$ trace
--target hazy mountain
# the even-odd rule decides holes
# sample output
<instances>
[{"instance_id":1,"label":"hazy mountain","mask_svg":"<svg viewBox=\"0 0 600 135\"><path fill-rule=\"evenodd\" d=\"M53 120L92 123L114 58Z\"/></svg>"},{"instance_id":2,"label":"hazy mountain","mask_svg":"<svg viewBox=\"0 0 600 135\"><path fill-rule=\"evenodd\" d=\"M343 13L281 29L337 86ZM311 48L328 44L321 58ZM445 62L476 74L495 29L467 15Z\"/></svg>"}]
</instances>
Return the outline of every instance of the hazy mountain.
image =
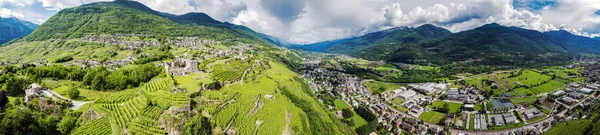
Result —
<instances>
[{"instance_id":1,"label":"hazy mountain","mask_svg":"<svg viewBox=\"0 0 600 135\"><path fill-rule=\"evenodd\" d=\"M14 18L0 18L0 45L17 38L20 38L29 34L35 30L38 26L37 24L34 24L30 22L21 20L13 17Z\"/></svg>"}]
</instances>

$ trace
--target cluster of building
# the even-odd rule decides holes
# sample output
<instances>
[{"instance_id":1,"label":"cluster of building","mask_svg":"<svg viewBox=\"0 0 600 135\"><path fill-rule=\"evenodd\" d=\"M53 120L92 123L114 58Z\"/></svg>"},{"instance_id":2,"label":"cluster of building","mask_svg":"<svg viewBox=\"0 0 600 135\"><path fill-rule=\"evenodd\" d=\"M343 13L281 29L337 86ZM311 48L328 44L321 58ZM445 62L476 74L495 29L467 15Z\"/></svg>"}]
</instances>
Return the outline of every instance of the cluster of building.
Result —
<instances>
[{"instance_id":1,"label":"cluster of building","mask_svg":"<svg viewBox=\"0 0 600 135\"><path fill-rule=\"evenodd\" d=\"M513 124L518 123L518 122L516 118L511 111L506 113L500 114L488 114L488 124L492 126L501 126L509 124Z\"/></svg>"},{"instance_id":2,"label":"cluster of building","mask_svg":"<svg viewBox=\"0 0 600 135\"><path fill-rule=\"evenodd\" d=\"M474 129L472 130L487 130L487 124L485 115L487 114L475 114L473 115L474 119Z\"/></svg>"},{"instance_id":3,"label":"cluster of building","mask_svg":"<svg viewBox=\"0 0 600 135\"><path fill-rule=\"evenodd\" d=\"M533 108L529 108L527 109L521 110L521 113L523 117L525 120L529 120L537 118L542 117L544 114L540 112L537 108L531 107Z\"/></svg>"},{"instance_id":4,"label":"cluster of building","mask_svg":"<svg viewBox=\"0 0 600 135\"><path fill-rule=\"evenodd\" d=\"M448 100L459 101L459 102L468 103L476 103L484 99L483 95L479 95L480 91L478 90L474 87L469 87L460 90L457 88L451 88L445 93L448 97L447 101Z\"/></svg>"},{"instance_id":5,"label":"cluster of building","mask_svg":"<svg viewBox=\"0 0 600 135\"><path fill-rule=\"evenodd\" d=\"M568 86L564 91L560 90L557 91L552 94L552 96L559 99L557 100L567 105L571 105L581 100L592 93L597 90L600 85L600 84L596 83L591 83L587 84L584 86L581 84L574 82L568 84Z\"/></svg>"},{"instance_id":6,"label":"cluster of building","mask_svg":"<svg viewBox=\"0 0 600 135\"><path fill-rule=\"evenodd\" d=\"M87 36L82 39L88 42L93 42L106 43L115 46L120 46L122 49L133 50L140 48L150 47L159 46L162 44L155 40L131 40L123 38L119 38L119 37L124 36L131 36L133 35L114 34L116 35L104 36Z\"/></svg>"},{"instance_id":7,"label":"cluster of building","mask_svg":"<svg viewBox=\"0 0 600 135\"><path fill-rule=\"evenodd\" d=\"M433 93L438 91L448 89L446 88L450 87L450 84L442 83L435 83L429 82L431 83L417 84L409 84L408 87L416 90L419 92L426 94L433 94Z\"/></svg>"},{"instance_id":8,"label":"cluster of building","mask_svg":"<svg viewBox=\"0 0 600 135\"><path fill-rule=\"evenodd\" d=\"M206 49L205 45L210 44L220 44L220 42L212 39L203 39L195 37L179 37L175 39L177 40L167 40L167 44L173 44L181 48L187 48L197 50L202 50Z\"/></svg>"}]
</instances>

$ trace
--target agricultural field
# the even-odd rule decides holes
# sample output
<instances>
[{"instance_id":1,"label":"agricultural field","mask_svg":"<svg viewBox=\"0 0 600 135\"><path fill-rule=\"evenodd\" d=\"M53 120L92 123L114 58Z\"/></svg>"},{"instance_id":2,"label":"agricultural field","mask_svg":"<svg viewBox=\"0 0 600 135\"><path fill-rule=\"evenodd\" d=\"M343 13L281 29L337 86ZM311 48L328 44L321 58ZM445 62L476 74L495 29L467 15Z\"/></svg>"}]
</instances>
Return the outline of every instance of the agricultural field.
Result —
<instances>
[{"instance_id":1,"label":"agricultural field","mask_svg":"<svg viewBox=\"0 0 600 135\"><path fill-rule=\"evenodd\" d=\"M420 115L419 118L424 120L425 121L432 123L438 124L436 123L438 123L446 117L446 114L434 111L427 111L429 112L425 112Z\"/></svg>"},{"instance_id":2,"label":"agricultural field","mask_svg":"<svg viewBox=\"0 0 600 135\"><path fill-rule=\"evenodd\" d=\"M189 92L191 93L198 92L200 89L202 84L206 84L207 85L213 82L208 73L201 72L199 73L193 73L186 76L174 76L173 78L176 80L178 87L186 89L188 93Z\"/></svg>"},{"instance_id":3,"label":"agricultural field","mask_svg":"<svg viewBox=\"0 0 600 135\"><path fill-rule=\"evenodd\" d=\"M583 70L583 68L579 67L580 68L575 68L569 69L565 67L550 67L542 69L542 71L551 76L553 75L557 77L558 78L566 79L571 77L579 75L581 70Z\"/></svg>"},{"instance_id":4,"label":"agricultural field","mask_svg":"<svg viewBox=\"0 0 600 135\"><path fill-rule=\"evenodd\" d=\"M209 68L211 73L212 77L213 78L221 82L230 81L234 81L240 78L241 78L244 73L244 72L250 65L247 63L243 61L237 60L228 60L227 62L219 64L214 65L214 66Z\"/></svg>"},{"instance_id":5,"label":"agricultural field","mask_svg":"<svg viewBox=\"0 0 600 135\"><path fill-rule=\"evenodd\" d=\"M511 78L510 79L516 82L518 82L522 84L523 85L531 87L534 85L542 85L544 81L545 82L549 81L553 78L550 76L544 75L539 73L532 70L523 70L522 74L518 76Z\"/></svg>"},{"instance_id":6,"label":"agricultural field","mask_svg":"<svg viewBox=\"0 0 600 135\"><path fill-rule=\"evenodd\" d=\"M379 94L379 93L391 90L394 90L399 88L403 86L404 85L393 83L389 83L374 81L368 81L364 82L365 86L374 94Z\"/></svg>"},{"instance_id":7,"label":"agricultural field","mask_svg":"<svg viewBox=\"0 0 600 135\"><path fill-rule=\"evenodd\" d=\"M586 119L579 119L581 120L576 120L568 122L562 122L555 125L549 130L546 132L542 134L544 135L555 135L580 134L584 134L585 128L594 123L592 120Z\"/></svg>"},{"instance_id":8,"label":"agricultural field","mask_svg":"<svg viewBox=\"0 0 600 135\"><path fill-rule=\"evenodd\" d=\"M111 124L107 117L100 117L102 118L91 119L93 120L88 120L82 123L81 122L81 126L71 131L71 134L81 134L100 135L113 134L111 127Z\"/></svg>"},{"instance_id":9,"label":"agricultural field","mask_svg":"<svg viewBox=\"0 0 600 135\"><path fill-rule=\"evenodd\" d=\"M535 94L542 93L546 93L551 92L563 86L565 86L565 84L554 80L550 80L550 81L539 86L533 87L532 89L537 93Z\"/></svg>"},{"instance_id":10,"label":"agricultural field","mask_svg":"<svg viewBox=\"0 0 600 135\"><path fill-rule=\"evenodd\" d=\"M463 104L459 103L449 102L447 102L437 100L435 101L428 107L433 108L437 107L439 108L443 108L444 104L448 103L447 104L449 105L449 113L454 113L458 112Z\"/></svg>"},{"instance_id":11,"label":"agricultural field","mask_svg":"<svg viewBox=\"0 0 600 135\"><path fill-rule=\"evenodd\" d=\"M534 101L538 98L536 97L525 97L521 98L511 98L510 101L514 104L518 104L531 103L536 102Z\"/></svg>"}]
</instances>

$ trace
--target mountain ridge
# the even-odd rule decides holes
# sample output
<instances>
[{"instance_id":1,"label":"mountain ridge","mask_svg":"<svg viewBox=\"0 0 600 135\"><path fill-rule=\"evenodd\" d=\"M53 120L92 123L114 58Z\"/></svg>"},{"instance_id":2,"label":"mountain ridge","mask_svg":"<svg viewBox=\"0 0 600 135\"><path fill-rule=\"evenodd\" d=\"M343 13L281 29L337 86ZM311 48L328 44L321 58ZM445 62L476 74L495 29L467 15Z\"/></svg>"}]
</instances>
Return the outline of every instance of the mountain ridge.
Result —
<instances>
[{"instance_id":1,"label":"mountain ridge","mask_svg":"<svg viewBox=\"0 0 600 135\"><path fill-rule=\"evenodd\" d=\"M0 16L0 29L3 29L0 33L0 46L14 39L17 39L25 36L29 34L35 30L38 26L39 25L26 21L24 21L14 17L6 18L1 18Z\"/></svg>"}]
</instances>

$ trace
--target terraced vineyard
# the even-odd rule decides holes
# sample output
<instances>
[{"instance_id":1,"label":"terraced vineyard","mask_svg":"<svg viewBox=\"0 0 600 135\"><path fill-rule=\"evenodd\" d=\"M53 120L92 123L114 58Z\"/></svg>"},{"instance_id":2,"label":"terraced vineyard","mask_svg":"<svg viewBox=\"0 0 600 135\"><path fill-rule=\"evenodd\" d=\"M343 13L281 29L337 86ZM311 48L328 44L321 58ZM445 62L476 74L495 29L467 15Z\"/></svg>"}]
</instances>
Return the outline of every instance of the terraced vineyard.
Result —
<instances>
[{"instance_id":1,"label":"terraced vineyard","mask_svg":"<svg viewBox=\"0 0 600 135\"><path fill-rule=\"evenodd\" d=\"M149 107L144 108L142 111L141 115L137 118L132 123L128 124L128 131L132 134L136 134L155 135L163 135L167 132L161 127L160 128L160 124L158 121L163 111L162 109L155 107L147 106Z\"/></svg>"},{"instance_id":2,"label":"terraced vineyard","mask_svg":"<svg viewBox=\"0 0 600 135\"><path fill-rule=\"evenodd\" d=\"M116 93L110 96L100 99L96 101L94 102L98 104L103 104L118 103L125 102L130 100L138 96L137 93L137 89L129 89L131 90L127 90L120 92Z\"/></svg>"},{"instance_id":3,"label":"terraced vineyard","mask_svg":"<svg viewBox=\"0 0 600 135\"><path fill-rule=\"evenodd\" d=\"M145 84L142 88L143 91L146 92L155 92L159 90L164 90L168 88L172 87L172 85L173 81L170 79L155 79L157 80L153 80L150 82Z\"/></svg>"},{"instance_id":4,"label":"terraced vineyard","mask_svg":"<svg viewBox=\"0 0 600 135\"><path fill-rule=\"evenodd\" d=\"M213 70L212 77L217 80L221 82L230 81L234 81L240 78L244 73L246 69L250 67L251 64L248 63L244 61L236 60L230 60L229 63L214 65L216 66L212 67Z\"/></svg>"},{"instance_id":5,"label":"terraced vineyard","mask_svg":"<svg viewBox=\"0 0 600 135\"><path fill-rule=\"evenodd\" d=\"M111 125L116 126L116 128L121 128L126 127L127 123L131 121L139 115L143 108L144 108L148 105L147 101L145 97L137 97L129 101L121 103L99 104L101 106L101 110L108 112L110 117L111 123Z\"/></svg>"},{"instance_id":6,"label":"terraced vineyard","mask_svg":"<svg viewBox=\"0 0 600 135\"><path fill-rule=\"evenodd\" d=\"M110 125L110 123L107 117L104 117L100 118L87 121L84 123L78 128L72 131L71 134L76 135L86 134L87 135L104 135L111 134L112 132Z\"/></svg>"},{"instance_id":7,"label":"terraced vineyard","mask_svg":"<svg viewBox=\"0 0 600 135\"><path fill-rule=\"evenodd\" d=\"M156 103L158 104L158 106L164 109L166 109L171 106L179 107L181 106L185 106L190 104L190 98L184 93L173 93L166 91L159 91L146 95L150 98Z\"/></svg>"}]
</instances>

